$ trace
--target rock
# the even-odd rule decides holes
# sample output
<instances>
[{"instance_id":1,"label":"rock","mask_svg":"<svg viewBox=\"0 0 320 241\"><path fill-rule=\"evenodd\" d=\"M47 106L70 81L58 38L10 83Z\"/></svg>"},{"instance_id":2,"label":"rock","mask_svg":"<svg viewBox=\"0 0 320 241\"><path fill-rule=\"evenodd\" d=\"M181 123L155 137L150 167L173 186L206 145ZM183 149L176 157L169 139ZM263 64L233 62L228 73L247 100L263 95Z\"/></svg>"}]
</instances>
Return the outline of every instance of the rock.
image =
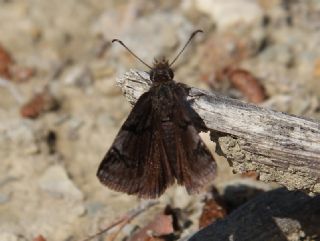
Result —
<instances>
[{"instance_id":1,"label":"rock","mask_svg":"<svg viewBox=\"0 0 320 241\"><path fill-rule=\"evenodd\" d=\"M278 45L271 46L267 48L261 56L265 61L276 62L280 65L283 66L290 66L295 61L293 52L292 51L288 46L280 44L276 44Z\"/></svg>"},{"instance_id":2,"label":"rock","mask_svg":"<svg viewBox=\"0 0 320 241\"><path fill-rule=\"evenodd\" d=\"M68 136L70 140L75 140L77 139L79 135L79 131L82 126L83 126L84 122L84 121L79 118L74 117L76 118L71 118L68 122Z\"/></svg>"},{"instance_id":3,"label":"rock","mask_svg":"<svg viewBox=\"0 0 320 241\"><path fill-rule=\"evenodd\" d=\"M87 212L87 213L89 216L93 216L93 217L97 215L100 212L102 212L104 207L105 207L104 204L103 204L99 202L89 202L85 204L85 208Z\"/></svg>"},{"instance_id":4,"label":"rock","mask_svg":"<svg viewBox=\"0 0 320 241\"><path fill-rule=\"evenodd\" d=\"M0 235L0 240L3 241L23 241L27 240L22 237L20 237L17 235L12 233L6 232L1 232Z\"/></svg>"},{"instance_id":5,"label":"rock","mask_svg":"<svg viewBox=\"0 0 320 241\"><path fill-rule=\"evenodd\" d=\"M69 178L67 174L65 169L61 166L59 165L55 165L50 167L49 167L43 175L39 180L39 185L42 190L50 193L56 196L61 196L65 198L68 198L76 200L82 200L83 198L83 194L74 184Z\"/></svg>"},{"instance_id":6,"label":"rock","mask_svg":"<svg viewBox=\"0 0 320 241\"><path fill-rule=\"evenodd\" d=\"M33 123L29 121L24 121L17 119L9 119L9 117L6 121L2 121L0 125L0 151L3 153L9 153L13 151L27 155L34 154L38 152L39 148L37 144L36 137L37 134Z\"/></svg>"},{"instance_id":7,"label":"rock","mask_svg":"<svg viewBox=\"0 0 320 241\"><path fill-rule=\"evenodd\" d=\"M188 195L188 194L185 187L183 186L178 185L174 185L174 186L169 188L166 192L167 192L167 195L162 197L161 198L162 201L165 201L170 202L170 203L173 207L178 208L185 209L183 208L189 207L195 203L201 195L202 194L193 196Z\"/></svg>"},{"instance_id":8,"label":"rock","mask_svg":"<svg viewBox=\"0 0 320 241\"><path fill-rule=\"evenodd\" d=\"M70 214L71 216L80 217L86 214L87 211L85 207L82 203L81 203L74 205L70 210Z\"/></svg>"},{"instance_id":9,"label":"rock","mask_svg":"<svg viewBox=\"0 0 320 241\"><path fill-rule=\"evenodd\" d=\"M90 69L87 67L83 67L75 66L77 67L73 67L67 74L64 79L64 82L68 85L74 85L81 88L85 88L91 85L92 85L93 81L94 81L93 76Z\"/></svg>"},{"instance_id":10,"label":"rock","mask_svg":"<svg viewBox=\"0 0 320 241\"><path fill-rule=\"evenodd\" d=\"M316 96L315 96L310 93L309 95L300 93L297 90L296 93L291 95L274 95L269 99L262 104L263 107L271 109L296 115L306 115L311 114L315 112L319 103L319 102Z\"/></svg>"},{"instance_id":11,"label":"rock","mask_svg":"<svg viewBox=\"0 0 320 241\"><path fill-rule=\"evenodd\" d=\"M229 1L221 0L214 0L216 1L208 0L199 0L195 2L197 9L209 15L213 21L217 24L218 29L222 30L227 28L238 23L251 24L261 20L263 16L263 12L257 1L253 0L227 0Z\"/></svg>"},{"instance_id":12,"label":"rock","mask_svg":"<svg viewBox=\"0 0 320 241\"><path fill-rule=\"evenodd\" d=\"M161 213L160 213L150 222L144 227L138 231L129 238L129 241L134 241L147 240L150 238L150 234L154 234L159 237L172 234L174 233L173 220L173 216ZM159 241L163 241L166 239L159 238Z\"/></svg>"},{"instance_id":13,"label":"rock","mask_svg":"<svg viewBox=\"0 0 320 241\"><path fill-rule=\"evenodd\" d=\"M0 205L8 202L10 199L9 195L1 193L0 194Z\"/></svg>"},{"instance_id":14,"label":"rock","mask_svg":"<svg viewBox=\"0 0 320 241\"><path fill-rule=\"evenodd\" d=\"M57 98L53 96L53 95L49 90L45 88L45 89L38 93L34 95L25 103L23 105L20 110L20 112L21 116L25 118L34 119L38 117L43 113L45 112L58 110L60 106L60 104Z\"/></svg>"}]
</instances>

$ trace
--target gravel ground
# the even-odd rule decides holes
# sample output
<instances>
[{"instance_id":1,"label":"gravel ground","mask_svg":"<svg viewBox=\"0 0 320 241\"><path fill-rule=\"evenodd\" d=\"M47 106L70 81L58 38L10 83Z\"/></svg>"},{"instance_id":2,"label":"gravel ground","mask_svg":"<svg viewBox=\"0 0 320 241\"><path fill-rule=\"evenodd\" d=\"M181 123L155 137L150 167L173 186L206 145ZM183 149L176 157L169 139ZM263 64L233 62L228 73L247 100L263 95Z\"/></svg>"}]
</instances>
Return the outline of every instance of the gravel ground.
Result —
<instances>
[{"instance_id":1,"label":"gravel ground","mask_svg":"<svg viewBox=\"0 0 320 241\"><path fill-rule=\"evenodd\" d=\"M14 62L10 68L10 74L0 78L0 241L34 240L41 235L47 240L54 241L80 240L106 226L136 206L141 201L134 197L111 191L99 183L95 174L100 161L111 144L118 130L131 108L116 85L115 78L132 68L146 69L120 46L110 44L113 38L120 38L139 56L148 63L161 54L173 58L193 30L200 28L204 30L204 34L196 38L179 60L176 66L175 80L194 86L206 89L213 88L217 81L217 73L228 66L244 69L255 75L266 91L267 98L258 105L297 115L320 119L320 2L316 0L239 0L159 1L134 0L130 1L67 0L62 2L33 0L26 1L10 0L0 0L0 44L11 56ZM174 185L159 199L160 203L126 226L116 240L120 240L131 233L138 226L143 226L167 205L187 211L192 224L185 230L185 234L197 231L199 215L202 209L204 195L188 196L183 188ZM214 184L221 193L226 186L244 182L266 190L271 189L275 185L259 183L250 177L233 175L225 159L216 155L220 172ZM240 91L229 86L220 90L231 96L245 97ZM214 153L214 147L205 134L205 139ZM38 102L25 105L37 95Z\"/></svg>"}]
</instances>

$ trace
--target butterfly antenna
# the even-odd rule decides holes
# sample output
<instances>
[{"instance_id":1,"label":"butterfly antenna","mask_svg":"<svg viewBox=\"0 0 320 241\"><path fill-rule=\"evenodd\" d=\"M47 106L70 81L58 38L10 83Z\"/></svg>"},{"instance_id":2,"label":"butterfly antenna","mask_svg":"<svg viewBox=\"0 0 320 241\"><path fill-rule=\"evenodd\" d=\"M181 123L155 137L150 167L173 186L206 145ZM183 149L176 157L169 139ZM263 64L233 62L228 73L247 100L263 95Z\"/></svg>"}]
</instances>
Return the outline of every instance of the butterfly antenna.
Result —
<instances>
[{"instance_id":1,"label":"butterfly antenna","mask_svg":"<svg viewBox=\"0 0 320 241\"><path fill-rule=\"evenodd\" d=\"M144 62L141 58L140 58L127 47L121 40L117 39L114 39L113 38L112 43L117 42L121 45L126 49L128 49L126 50L130 52L128 53L130 53L142 63L149 68L152 69L152 67Z\"/></svg>"},{"instance_id":2,"label":"butterfly antenna","mask_svg":"<svg viewBox=\"0 0 320 241\"><path fill-rule=\"evenodd\" d=\"M184 46L178 54L170 64L169 66L171 67L176 61L183 52L188 45L191 41L196 35L196 34L201 33L203 33L203 31L199 29L195 31L190 35L190 36L188 40Z\"/></svg>"}]
</instances>

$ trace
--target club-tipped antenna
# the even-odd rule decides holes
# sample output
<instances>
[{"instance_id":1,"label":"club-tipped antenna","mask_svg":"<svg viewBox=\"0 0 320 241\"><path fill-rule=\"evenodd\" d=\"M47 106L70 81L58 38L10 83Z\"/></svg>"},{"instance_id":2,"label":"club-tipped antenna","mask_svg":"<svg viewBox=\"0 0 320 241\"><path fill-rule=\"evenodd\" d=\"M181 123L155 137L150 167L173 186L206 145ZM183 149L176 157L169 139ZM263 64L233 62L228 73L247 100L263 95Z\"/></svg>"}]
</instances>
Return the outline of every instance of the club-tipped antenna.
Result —
<instances>
[{"instance_id":1,"label":"club-tipped antenna","mask_svg":"<svg viewBox=\"0 0 320 241\"><path fill-rule=\"evenodd\" d=\"M125 49L128 49L126 50L130 52L128 53L130 53L142 63L149 68L152 69L152 67L146 63L134 53L120 40L118 39L114 39L113 38L112 43L117 42L122 45Z\"/></svg>"},{"instance_id":2,"label":"club-tipped antenna","mask_svg":"<svg viewBox=\"0 0 320 241\"><path fill-rule=\"evenodd\" d=\"M184 46L174 59L170 64L169 66L171 67L176 61L183 52L188 45L195 36L195 35L199 33L203 33L203 31L199 29L195 31L190 35L190 36L188 40Z\"/></svg>"}]
</instances>

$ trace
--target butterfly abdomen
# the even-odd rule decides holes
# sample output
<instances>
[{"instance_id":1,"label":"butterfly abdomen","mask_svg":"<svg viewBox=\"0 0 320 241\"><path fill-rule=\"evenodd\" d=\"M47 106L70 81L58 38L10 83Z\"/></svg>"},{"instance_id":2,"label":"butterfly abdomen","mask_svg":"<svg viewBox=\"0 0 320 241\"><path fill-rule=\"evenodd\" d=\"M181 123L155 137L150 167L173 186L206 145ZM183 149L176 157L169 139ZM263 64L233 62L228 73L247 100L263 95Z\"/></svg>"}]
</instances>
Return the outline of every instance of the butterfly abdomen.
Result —
<instances>
[{"instance_id":1,"label":"butterfly abdomen","mask_svg":"<svg viewBox=\"0 0 320 241\"><path fill-rule=\"evenodd\" d=\"M174 123L171 121L165 121L167 122L162 122L161 126L163 134L163 138L165 147L169 162L171 162L171 163L176 161L176 155L177 157L176 149L171 147L175 147L176 146L175 129Z\"/></svg>"}]
</instances>

